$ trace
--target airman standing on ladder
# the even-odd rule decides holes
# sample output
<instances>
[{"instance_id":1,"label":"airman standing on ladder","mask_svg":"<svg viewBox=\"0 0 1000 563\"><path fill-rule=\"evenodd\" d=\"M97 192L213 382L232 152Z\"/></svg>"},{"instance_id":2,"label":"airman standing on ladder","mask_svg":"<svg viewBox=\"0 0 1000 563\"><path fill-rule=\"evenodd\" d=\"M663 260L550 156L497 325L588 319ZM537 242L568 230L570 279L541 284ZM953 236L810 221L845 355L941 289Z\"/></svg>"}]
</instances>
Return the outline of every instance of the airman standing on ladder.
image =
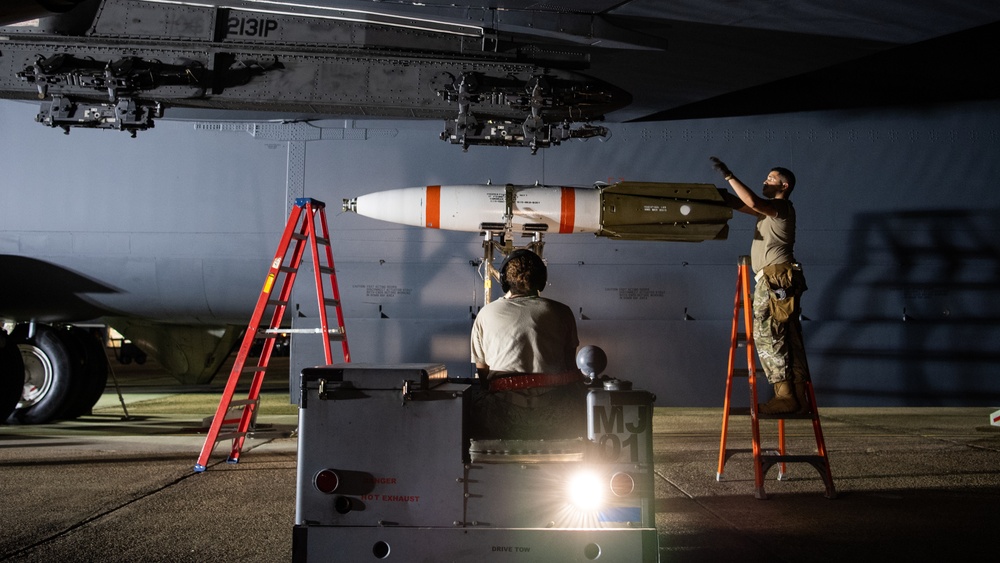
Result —
<instances>
[{"instance_id":1,"label":"airman standing on ladder","mask_svg":"<svg viewBox=\"0 0 1000 563\"><path fill-rule=\"evenodd\" d=\"M763 184L762 192L764 197L760 197L738 179L722 161L715 157L710 157L715 169L719 171L735 192L735 196L727 193L726 198L733 209L756 216L757 220L754 237L751 247L751 266L755 274L756 283L753 298L753 336L761 363L768 381L773 385L775 396L769 401L760 405L760 413L767 414L806 413L811 409L804 383L810 379L801 330L801 295L807 288L801 268L794 257L796 218L795 210L789 198L795 184L794 174L786 168L778 167L771 169Z\"/></svg>"}]
</instances>

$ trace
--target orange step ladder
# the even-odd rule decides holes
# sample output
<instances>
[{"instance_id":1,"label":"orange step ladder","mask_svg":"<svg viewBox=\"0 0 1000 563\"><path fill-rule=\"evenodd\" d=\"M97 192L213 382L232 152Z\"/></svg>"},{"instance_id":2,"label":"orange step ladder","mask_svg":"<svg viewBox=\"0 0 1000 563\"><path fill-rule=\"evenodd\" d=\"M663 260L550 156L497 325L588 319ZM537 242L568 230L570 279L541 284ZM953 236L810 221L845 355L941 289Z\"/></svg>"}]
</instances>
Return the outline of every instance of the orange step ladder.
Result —
<instances>
[{"instance_id":1,"label":"orange step ladder","mask_svg":"<svg viewBox=\"0 0 1000 563\"><path fill-rule=\"evenodd\" d=\"M220 402L194 469L197 473L205 471L212 452L218 442L232 439L232 447L227 462L237 463L246 437L255 419L263 380L278 334L300 331L280 328L306 247L311 251L320 322L320 329L304 329L300 332L321 333L326 363L332 364L331 340L342 342L344 363L350 362L350 357L334 264L324 203L310 198L298 198L295 202L247 328ZM252 375L246 399L232 400L244 375ZM255 365L248 360L253 343L258 337L265 340ZM328 322L327 307L335 307L337 326L331 329ZM271 313L268 328L261 330L262 318L269 309ZM326 298L324 291L324 276L330 282L332 298ZM276 298L271 298L275 287L280 287ZM319 245L324 247L322 263ZM319 220L320 234L317 234L317 215Z\"/></svg>"},{"instance_id":2,"label":"orange step ladder","mask_svg":"<svg viewBox=\"0 0 1000 563\"><path fill-rule=\"evenodd\" d=\"M822 431L812 383L806 382L808 399L810 406L807 413L796 413L773 415L758 413L758 404L756 384L757 372L757 356L753 340L753 311L750 288L750 258L742 255L739 260L730 347L727 368L727 377L717 474L717 480L721 481L726 461L735 451L726 449L729 415L750 415L752 438L752 451L755 474L755 497L762 500L768 498L764 489L764 476L773 465L779 464L778 481L786 478L786 463L808 463L818 471L825 484L827 498L836 498L836 493ZM785 444L785 419L811 419L818 451L817 455L787 455ZM761 419L778 419L778 453L765 453L761 446L760 423ZM750 409L730 406L734 377L747 377L750 391ZM742 345L746 348L747 369L735 369L737 349ZM743 320L742 324L744 332L740 332L741 308Z\"/></svg>"}]
</instances>

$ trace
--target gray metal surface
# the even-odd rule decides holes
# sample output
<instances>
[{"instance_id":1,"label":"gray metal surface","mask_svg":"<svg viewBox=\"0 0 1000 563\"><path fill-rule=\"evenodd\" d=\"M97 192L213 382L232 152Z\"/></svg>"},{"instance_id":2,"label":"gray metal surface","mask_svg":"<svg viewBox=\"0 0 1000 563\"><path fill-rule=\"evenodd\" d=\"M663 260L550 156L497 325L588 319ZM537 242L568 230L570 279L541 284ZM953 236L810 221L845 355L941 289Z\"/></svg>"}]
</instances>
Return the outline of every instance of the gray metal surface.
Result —
<instances>
[{"instance_id":1,"label":"gray metal surface","mask_svg":"<svg viewBox=\"0 0 1000 563\"><path fill-rule=\"evenodd\" d=\"M391 128L396 135L355 140L325 137L305 142L305 195L330 202L385 188L484 181L581 185L608 178L719 182L706 157L717 154L749 184L761 181L772 164L788 165L800 178L793 198L800 218L796 255L804 265L809 290L804 297L804 332L819 401L825 405L990 405L1000 399L996 377L998 320L996 217L1000 196L991 186L1000 169L995 156L1000 115L994 102L921 109L618 125L607 142L576 142L533 158L525 152L460 151L432 140L434 125L395 121L320 122L309 125L327 132ZM246 323L286 219L287 141L256 138L244 131L207 130L171 121L136 139L101 131L79 131L67 136L29 125L35 110L31 104L4 101L0 103L0 152L9 188L0 193L0 263L19 274L0 279L0 312L20 318L79 320L118 311L163 322ZM550 284L544 295L565 302L576 312L582 343L599 345L609 353L608 374L623 376L654 393L660 406L720 406L722 394L712 376L724 370L738 257L747 253L754 223L747 217L733 217L728 240L692 244L602 240L586 235L555 235L545 238ZM330 213L333 247L354 361L394 363L430 360L446 364L452 375L470 375L468 334L482 297L481 244L477 236L396 226L349 214ZM315 297L306 268L294 296L297 317L315 318Z\"/></svg>"},{"instance_id":2,"label":"gray metal surface","mask_svg":"<svg viewBox=\"0 0 1000 563\"><path fill-rule=\"evenodd\" d=\"M474 563L499 559L527 563L564 563L602 560L638 563L656 563L656 530L586 529L493 529L487 528L465 529L389 528L343 528L330 530L296 529L292 542L301 542L304 548L302 561L331 561L356 562L388 560L465 562Z\"/></svg>"},{"instance_id":3,"label":"gray metal surface","mask_svg":"<svg viewBox=\"0 0 1000 563\"><path fill-rule=\"evenodd\" d=\"M295 523L313 526L411 526L450 527L463 520L464 504L462 473L464 452L463 419L465 386L445 383L421 387L419 380L427 375L425 369L360 366L346 369L342 374L333 368L316 370L303 375L304 396L300 407L298 468ZM316 475L327 468L342 476L335 494L322 493L315 484ZM350 499L351 504L342 511L337 511L334 501L339 498ZM407 380L415 381L410 398L403 399L404 387ZM397 382L395 389L384 383L389 378ZM325 374L332 374L342 382L326 378Z\"/></svg>"}]
</instances>

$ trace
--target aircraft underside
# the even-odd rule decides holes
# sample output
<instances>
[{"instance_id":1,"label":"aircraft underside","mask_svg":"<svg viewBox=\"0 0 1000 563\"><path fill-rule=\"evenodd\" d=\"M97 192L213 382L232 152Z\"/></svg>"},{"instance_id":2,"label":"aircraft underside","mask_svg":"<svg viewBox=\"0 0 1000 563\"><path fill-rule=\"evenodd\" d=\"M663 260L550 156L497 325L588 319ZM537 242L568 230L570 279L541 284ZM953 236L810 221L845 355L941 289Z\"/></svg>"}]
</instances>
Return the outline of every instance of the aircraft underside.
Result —
<instances>
[{"instance_id":1,"label":"aircraft underside","mask_svg":"<svg viewBox=\"0 0 1000 563\"><path fill-rule=\"evenodd\" d=\"M606 129L590 123L631 102L631 96L619 88L575 71L587 66L584 58L566 53L528 55L506 46L480 26L367 14L360 19L353 11L289 8L287 13L263 12L244 2L243 9L130 0L69 0L59 3L22 0L0 8L0 24L38 16L50 16L2 27L5 36L0 64L0 98L40 100L36 122L69 132L74 128L112 129L135 134L155 126L156 120L180 108L270 113L288 118L324 116L442 120L441 140L467 148L473 145L522 146L533 152L572 139L605 135ZM21 320L5 338L2 371L25 374L23 385L4 377L12 391L2 393L0 416L28 424L75 417L89 411L105 386L108 365L101 342L85 331L61 324L69 318L103 318L116 312L63 307L45 325L45 315L5 313ZM209 382L231 350L242 329L235 325L160 324L122 316L112 319L116 328L159 360L181 383L198 384Z\"/></svg>"},{"instance_id":2,"label":"aircraft underside","mask_svg":"<svg viewBox=\"0 0 1000 563\"><path fill-rule=\"evenodd\" d=\"M972 68L995 41L998 8L965 1L962 11L933 2L896 0L876 10L824 1L731 3L725 0L594 2L412 2L233 0L195 3L171 0L6 0L0 3L0 98L37 101L33 104L1 103L4 185L0 207L0 317L11 324L0 335L0 417L28 423L71 417L91 409L107 376L107 356L94 334L66 323L106 321L187 384L209 381L238 338L290 199L307 196L330 202L403 187L480 184L589 186L596 182L719 182L706 157L718 154L753 183L761 165L786 164L803 171L796 198L804 218L796 254L810 269L810 359L839 407L893 399L907 405L996 400L996 354L979 344L995 329L995 224L996 78ZM572 234L548 247L554 297L573 303L584 337L616 353L621 373L635 374L668 405L707 406L720 398L710 374L731 318L732 268L753 226L734 219L734 235L690 249L630 231L597 243ZM359 356L391 361L441 359L458 372L468 367L468 323L482 297L479 241L435 230L393 230L361 216L340 216L335 227L347 256L337 256ZM491 144L527 150L458 150Z\"/></svg>"},{"instance_id":3,"label":"aircraft underside","mask_svg":"<svg viewBox=\"0 0 1000 563\"><path fill-rule=\"evenodd\" d=\"M476 144L529 147L533 152L568 139L604 135L604 128L589 124L632 101L626 91L572 70L583 64L579 57L554 63L514 52L500 52L497 42L478 27L424 23L429 29L414 29L397 21L366 23L201 6L152 4L125 0L104 0L86 31L76 37L59 33L66 24L51 24L51 29L13 27L0 58L0 97L42 100L37 121L56 128L93 127L135 132L147 129L172 108L190 108L277 112L285 116L336 116L435 119L445 122L440 139L467 147Z\"/></svg>"}]
</instances>

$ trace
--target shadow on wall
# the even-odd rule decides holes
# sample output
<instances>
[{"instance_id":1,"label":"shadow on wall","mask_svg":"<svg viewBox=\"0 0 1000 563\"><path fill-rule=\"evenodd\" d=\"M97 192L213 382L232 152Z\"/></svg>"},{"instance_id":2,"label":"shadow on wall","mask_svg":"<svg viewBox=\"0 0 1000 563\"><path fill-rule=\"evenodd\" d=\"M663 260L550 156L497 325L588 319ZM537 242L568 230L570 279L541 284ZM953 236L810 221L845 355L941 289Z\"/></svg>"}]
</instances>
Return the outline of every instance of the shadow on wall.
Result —
<instances>
[{"instance_id":1,"label":"shadow on wall","mask_svg":"<svg viewBox=\"0 0 1000 563\"><path fill-rule=\"evenodd\" d=\"M1000 309L1000 247L996 210L919 211L856 215L850 234L846 266L836 273L816 309L819 323L807 323L807 335L817 391L834 397L834 404L906 406L1000 405Z\"/></svg>"},{"instance_id":2,"label":"shadow on wall","mask_svg":"<svg viewBox=\"0 0 1000 563\"><path fill-rule=\"evenodd\" d=\"M0 255L0 316L20 320L34 319L43 322L69 321L95 319L111 312L90 303L79 295L89 293L116 293L117 290L74 272L37 259L11 255Z\"/></svg>"}]
</instances>

